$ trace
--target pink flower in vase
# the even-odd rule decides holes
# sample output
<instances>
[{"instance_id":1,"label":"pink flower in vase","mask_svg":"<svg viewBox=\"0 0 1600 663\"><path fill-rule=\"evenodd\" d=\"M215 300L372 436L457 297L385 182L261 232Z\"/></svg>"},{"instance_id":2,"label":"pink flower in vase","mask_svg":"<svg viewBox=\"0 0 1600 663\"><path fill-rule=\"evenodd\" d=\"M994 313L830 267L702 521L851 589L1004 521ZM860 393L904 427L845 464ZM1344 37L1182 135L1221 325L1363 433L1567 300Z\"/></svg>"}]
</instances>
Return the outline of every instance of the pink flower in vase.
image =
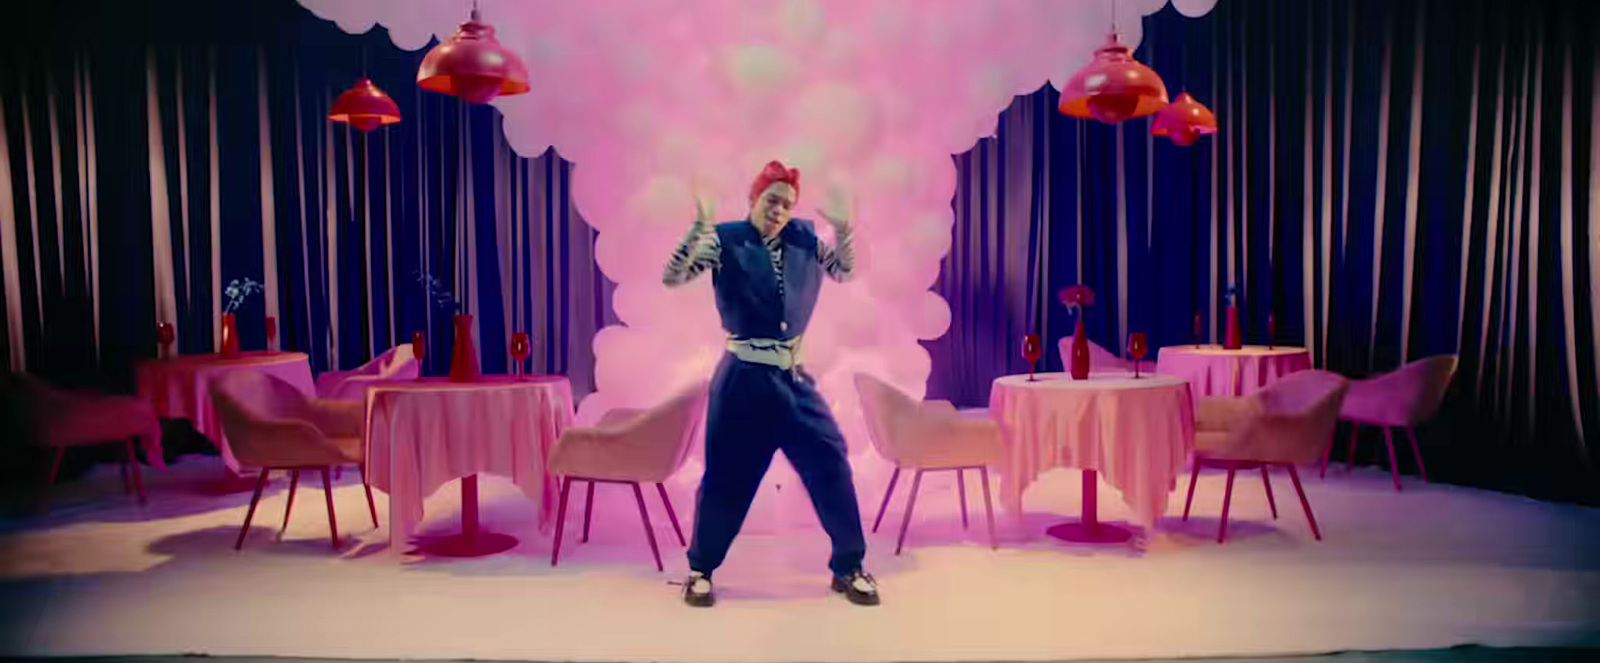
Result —
<instances>
[{"instance_id":1,"label":"pink flower in vase","mask_svg":"<svg viewBox=\"0 0 1600 663\"><path fill-rule=\"evenodd\" d=\"M1065 306L1072 308L1078 308L1092 306L1094 302L1094 293L1090 288L1082 284L1078 284L1061 289L1057 294L1059 301Z\"/></svg>"}]
</instances>

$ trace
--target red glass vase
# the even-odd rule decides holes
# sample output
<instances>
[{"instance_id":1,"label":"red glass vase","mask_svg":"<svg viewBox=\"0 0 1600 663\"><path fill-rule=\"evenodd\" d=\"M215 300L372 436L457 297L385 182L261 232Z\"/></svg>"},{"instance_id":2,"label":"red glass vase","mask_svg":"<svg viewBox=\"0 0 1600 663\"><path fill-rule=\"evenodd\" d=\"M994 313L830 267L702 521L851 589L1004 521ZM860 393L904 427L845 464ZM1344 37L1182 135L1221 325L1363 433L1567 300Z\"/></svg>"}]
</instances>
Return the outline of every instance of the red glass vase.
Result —
<instances>
[{"instance_id":1,"label":"red glass vase","mask_svg":"<svg viewBox=\"0 0 1600 663\"><path fill-rule=\"evenodd\" d=\"M1231 306L1227 308L1226 323L1226 332L1224 346L1225 349L1233 350L1242 348L1242 336L1239 323L1237 306Z\"/></svg>"},{"instance_id":2,"label":"red glass vase","mask_svg":"<svg viewBox=\"0 0 1600 663\"><path fill-rule=\"evenodd\" d=\"M1076 323L1074 336L1071 348L1070 365L1069 369L1071 377L1076 380L1083 380L1088 379L1090 372L1090 353L1081 312Z\"/></svg>"},{"instance_id":3,"label":"red glass vase","mask_svg":"<svg viewBox=\"0 0 1600 663\"><path fill-rule=\"evenodd\" d=\"M449 380L457 382L469 382L476 381L480 375L479 361L472 337L472 315L458 314L454 316L454 345Z\"/></svg>"},{"instance_id":4,"label":"red glass vase","mask_svg":"<svg viewBox=\"0 0 1600 663\"><path fill-rule=\"evenodd\" d=\"M238 356L240 352L235 313L222 313L221 322L221 343L220 354L224 357L232 358Z\"/></svg>"}]
</instances>

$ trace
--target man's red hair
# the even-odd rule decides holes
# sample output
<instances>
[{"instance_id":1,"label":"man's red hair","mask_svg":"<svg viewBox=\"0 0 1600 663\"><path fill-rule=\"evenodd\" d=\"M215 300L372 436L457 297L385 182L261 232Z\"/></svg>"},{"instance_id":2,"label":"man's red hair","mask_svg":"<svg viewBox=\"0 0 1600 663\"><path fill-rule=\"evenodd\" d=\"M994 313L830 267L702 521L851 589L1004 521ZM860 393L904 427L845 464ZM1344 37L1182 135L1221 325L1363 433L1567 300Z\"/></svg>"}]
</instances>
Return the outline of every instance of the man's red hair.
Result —
<instances>
[{"instance_id":1,"label":"man's red hair","mask_svg":"<svg viewBox=\"0 0 1600 663\"><path fill-rule=\"evenodd\" d=\"M800 171L796 168L787 168L780 162L775 160L769 162L753 182L750 192L750 199L752 203L772 184L781 182L788 184L794 188L798 197L800 189Z\"/></svg>"}]
</instances>

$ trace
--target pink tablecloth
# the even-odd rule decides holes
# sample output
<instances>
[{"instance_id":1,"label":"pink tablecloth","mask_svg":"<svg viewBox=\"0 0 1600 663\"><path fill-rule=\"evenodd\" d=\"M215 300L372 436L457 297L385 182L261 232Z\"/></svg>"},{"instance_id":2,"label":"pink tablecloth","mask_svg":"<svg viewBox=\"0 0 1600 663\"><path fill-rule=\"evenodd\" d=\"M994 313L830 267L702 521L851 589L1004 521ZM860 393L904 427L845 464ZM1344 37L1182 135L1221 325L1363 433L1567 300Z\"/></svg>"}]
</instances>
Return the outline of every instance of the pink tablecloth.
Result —
<instances>
[{"instance_id":1,"label":"pink tablecloth","mask_svg":"<svg viewBox=\"0 0 1600 663\"><path fill-rule=\"evenodd\" d=\"M1204 396L1241 396L1255 393L1286 375L1312 368L1310 353L1303 347L1285 347L1245 346L1237 350L1228 350L1214 346L1171 346L1162 348L1159 352L1156 372L1183 378L1190 383L1195 399Z\"/></svg>"},{"instance_id":2,"label":"pink tablecloth","mask_svg":"<svg viewBox=\"0 0 1600 663\"><path fill-rule=\"evenodd\" d=\"M1039 476L1051 468L1064 467L1098 470L1102 479L1118 491L1145 527L1151 527L1163 513L1194 439L1193 403L1187 382L1171 376L1147 375L1135 380L1130 373L1093 373L1088 380L1076 381L1061 373L1038 374L1038 382L1029 382L1025 374L997 378L991 388L990 413L1000 424L1009 444L1009 460L1003 470L1002 505L1020 515L1023 491Z\"/></svg>"},{"instance_id":3,"label":"pink tablecloth","mask_svg":"<svg viewBox=\"0 0 1600 663\"><path fill-rule=\"evenodd\" d=\"M232 371L255 371L267 373L286 381L310 397L316 396L307 354L297 352L267 353L249 352L230 359L217 354L199 355L184 355L174 358L141 361L136 368L139 395L151 403L157 415L166 418L183 418L192 421L196 429L217 445L226 466L236 474L239 466L227 443L220 420L216 415L208 392L210 380Z\"/></svg>"},{"instance_id":4,"label":"pink tablecloth","mask_svg":"<svg viewBox=\"0 0 1600 663\"><path fill-rule=\"evenodd\" d=\"M399 551L423 518L424 499L448 482L480 472L507 476L531 499L540 504L540 529L546 528L554 516L556 482L548 475L547 458L563 430L571 423L574 412L569 380L560 376L529 376L524 382L501 376L485 376L480 382L456 383L443 379L375 384L368 392L366 471L369 483L389 495L391 550Z\"/></svg>"}]
</instances>

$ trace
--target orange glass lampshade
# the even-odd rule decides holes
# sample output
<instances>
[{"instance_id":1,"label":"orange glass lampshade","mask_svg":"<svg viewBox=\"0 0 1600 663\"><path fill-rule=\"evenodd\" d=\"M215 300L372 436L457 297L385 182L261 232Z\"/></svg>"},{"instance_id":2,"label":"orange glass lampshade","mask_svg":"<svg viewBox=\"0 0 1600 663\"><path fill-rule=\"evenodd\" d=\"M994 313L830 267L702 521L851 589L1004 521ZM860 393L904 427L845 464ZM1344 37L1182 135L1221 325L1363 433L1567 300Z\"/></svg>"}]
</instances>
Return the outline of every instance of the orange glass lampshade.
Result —
<instances>
[{"instance_id":1,"label":"orange glass lampshade","mask_svg":"<svg viewBox=\"0 0 1600 663\"><path fill-rule=\"evenodd\" d=\"M356 129L366 132L381 126L401 122L401 116L397 104L368 78L362 78L339 96L329 113L328 120L349 124Z\"/></svg>"},{"instance_id":2,"label":"orange glass lampshade","mask_svg":"<svg viewBox=\"0 0 1600 663\"><path fill-rule=\"evenodd\" d=\"M498 96L528 93L530 89L526 67L515 53L496 42L494 27L480 21L478 12L474 8L470 20L459 25L457 32L426 55L418 71L417 82L424 89L456 96L470 103L486 103Z\"/></svg>"},{"instance_id":3,"label":"orange glass lampshade","mask_svg":"<svg viewBox=\"0 0 1600 663\"><path fill-rule=\"evenodd\" d=\"M1159 111L1153 123L1151 133L1156 136L1168 136L1176 144L1182 146L1192 145L1200 136L1217 133L1218 129L1216 118L1212 111L1196 101L1189 93L1184 92L1173 102Z\"/></svg>"},{"instance_id":4,"label":"orange glass lampshade","mask_svg":"<svg viewBox=\"0 0 1600 663\"><path fill-rule=\"evenodd\" d=\"M1080 118L1093 118L1109 124L1155 113L1168 103L1167 91L1164 83L1154 71L1133 58L1131 50L1120 42L1116 34L1111 32L1105 44L1096 50L1093 60L1073 76L1061 94L1058 110L1065 115Z\"/></svg>"}]
</instances>

